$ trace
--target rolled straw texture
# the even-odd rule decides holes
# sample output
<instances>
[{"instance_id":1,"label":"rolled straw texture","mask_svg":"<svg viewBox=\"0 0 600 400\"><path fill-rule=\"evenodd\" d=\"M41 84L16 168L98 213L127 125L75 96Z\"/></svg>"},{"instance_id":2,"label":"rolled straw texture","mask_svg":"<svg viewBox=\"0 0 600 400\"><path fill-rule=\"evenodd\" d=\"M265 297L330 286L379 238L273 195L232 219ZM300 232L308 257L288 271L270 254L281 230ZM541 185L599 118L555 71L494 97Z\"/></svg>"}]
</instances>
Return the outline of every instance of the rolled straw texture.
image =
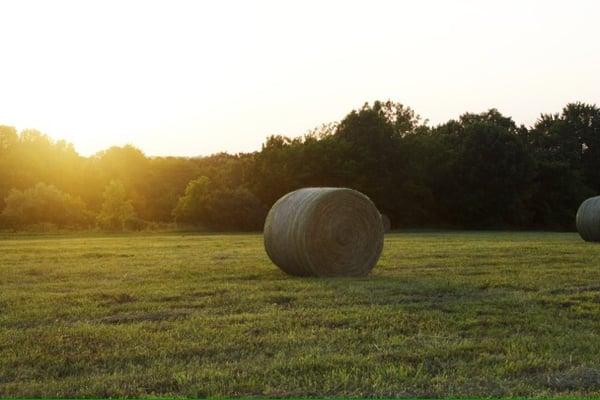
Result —
<instances>
[{"instance_id":1,"label":"rolled straw texture","mask_svg":"<svg viewBox=\"0 0 600 400\"><path fill-rule=\"evenodd\" d=\"M586 241L595 242L600 242L600 196L596 196L585 200L580 206L577 212L576 219L576 227L582 239Z\"/></svg>"},{"instance_id":2,"label":"rolled straw texture","mask_svg":"<svg viewBox=\"0 0 600 400\"><path fill-rule=\"evenodd\" d=\"M372 270L380 256L383 246L383 226L380 213L368 197L357 191L345 188L304 188L287 194L277 201L270 210L265 222L264 233L264 241L266 252L275 265L290 275L326 277L343 276L365 276Z\"/></svg>"}]
</instances>

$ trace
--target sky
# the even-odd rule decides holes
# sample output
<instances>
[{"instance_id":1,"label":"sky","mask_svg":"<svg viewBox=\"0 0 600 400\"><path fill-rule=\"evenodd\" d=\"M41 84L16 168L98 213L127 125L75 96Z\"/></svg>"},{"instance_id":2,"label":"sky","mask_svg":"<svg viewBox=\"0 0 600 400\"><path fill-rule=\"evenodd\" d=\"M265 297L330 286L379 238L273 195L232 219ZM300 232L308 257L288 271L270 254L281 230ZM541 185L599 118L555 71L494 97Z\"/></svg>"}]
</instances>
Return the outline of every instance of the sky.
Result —
<instances>
[{"instance_id":1,"label":"sky","mask_svg":"<svg viewBox=\"0 0 600 400\"><path fill-rule=\"evenodd\" d=\"M303 1L147 1L59 1L0 0L0 124L37 129L55 138L70 141L81 155L89 155L113 145L133 144L149 155L205 155L221 151L236 152L259 150L268 134L298 136L323 123L337 121L367 101L391 99L409 106L435 126L468 111L477 113L495 107L521 124L532 125L541 113L559 112L569 101L600 102L600 2L594 0L534 1L489 0Z\"/></svg>"}]
</instances>

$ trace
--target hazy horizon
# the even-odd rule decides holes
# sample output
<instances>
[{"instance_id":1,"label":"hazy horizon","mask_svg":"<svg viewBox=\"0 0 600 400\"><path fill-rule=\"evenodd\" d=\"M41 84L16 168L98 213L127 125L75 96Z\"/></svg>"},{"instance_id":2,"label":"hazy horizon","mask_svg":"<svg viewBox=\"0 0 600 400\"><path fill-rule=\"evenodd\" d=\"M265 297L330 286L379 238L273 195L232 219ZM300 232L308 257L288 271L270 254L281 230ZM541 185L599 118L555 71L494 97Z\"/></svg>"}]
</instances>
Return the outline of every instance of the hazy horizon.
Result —
<instances>
[{"instance_id":1,"label":"hazy horizon","mask_svg":"<svg viewBox=\"0 0 600 400\"><path fill-rule=\"evenodd\" d=\"M187 2L143 2L9 1L0 3L0 42L4 61L0 67L0 124L37 129L53 137L73 143L79 153L86 156L114 145L133 144L149 155L198 156L224 151L232 153L258 150L268 135L298 136L323 123L337 121L365 102L390 99L404 103L434 125L467 113L496 108L519 124L532 125L541 113L559 112L568 102L600 103L600 26L595 22L600 14L600 3L580 0L568 3L532 1L465 1L373 2L318 2L284 3L269 1L203 3Z\"/></svg>"}]
</instances>

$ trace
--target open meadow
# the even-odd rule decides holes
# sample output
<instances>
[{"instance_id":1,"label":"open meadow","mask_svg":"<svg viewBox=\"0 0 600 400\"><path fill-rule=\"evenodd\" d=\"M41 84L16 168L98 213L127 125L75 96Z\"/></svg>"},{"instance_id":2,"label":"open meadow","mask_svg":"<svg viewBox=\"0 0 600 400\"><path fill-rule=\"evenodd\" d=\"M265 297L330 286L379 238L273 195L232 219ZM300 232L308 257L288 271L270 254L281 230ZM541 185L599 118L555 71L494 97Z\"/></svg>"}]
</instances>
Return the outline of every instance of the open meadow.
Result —
<instances>
[{"instance_id":1,"label":"open meadow","mask_svg":"<svg viewBox=\"0 0 600 400\"><path fill-rule=\"evenodd\" d=\"M268 261L260 234L226 235L21 236L0 238L0 396L228 396L251 395L284 396L459 396L600 395L600 245L585 243L575 233L477 232L409 232L386 235L383 256L369 277L356 279L291 278Z\"/></svg>"}]
</instances>

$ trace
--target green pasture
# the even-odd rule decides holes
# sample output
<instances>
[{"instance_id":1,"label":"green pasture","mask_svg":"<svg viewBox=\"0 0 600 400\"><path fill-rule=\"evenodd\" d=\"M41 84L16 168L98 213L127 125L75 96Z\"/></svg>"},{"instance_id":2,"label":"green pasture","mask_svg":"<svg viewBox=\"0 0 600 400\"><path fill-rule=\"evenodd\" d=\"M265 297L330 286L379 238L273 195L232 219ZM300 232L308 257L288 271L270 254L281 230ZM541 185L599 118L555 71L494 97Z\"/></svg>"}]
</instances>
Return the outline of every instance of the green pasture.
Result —
<instances>
[{"instance_id":1,"label":"green pasture","mask_svg":"<svg viewBox=\"0 0 600 400\"><path fill-rule=\"evenodd\" d=\"M452 232L409 232L387 235L382 259L368 277L357 279L292 278L283 274L267 259L260 234L225 235L49 236L5 236L0 239L0 396L92 397L117 396L434 396L525 396L600 395L600 245L585 243L574 233Z\"/></svg>"}]
</instances>

